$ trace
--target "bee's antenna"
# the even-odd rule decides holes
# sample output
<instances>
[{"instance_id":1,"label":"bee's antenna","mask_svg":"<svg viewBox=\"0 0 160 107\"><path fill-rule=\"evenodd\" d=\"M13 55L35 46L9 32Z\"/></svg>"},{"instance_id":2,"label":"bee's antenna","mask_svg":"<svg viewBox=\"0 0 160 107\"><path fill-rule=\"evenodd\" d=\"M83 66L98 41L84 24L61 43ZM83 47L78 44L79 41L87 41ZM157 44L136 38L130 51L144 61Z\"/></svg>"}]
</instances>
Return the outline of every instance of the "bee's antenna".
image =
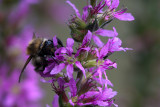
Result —
<instances>
[{"instance_id":1,"label":"bee's antenna","mask_svg":"<svg viewBox=\"0 0 160 107\"><path fill-rule=\"evenodd\" d=\"M32 58L34 56L29 56L25 64L24 65L22 70L21 71L18 82L20 83L21 78L22 74L24 71L24 70Z\"/></svg>"},{"instance_id":2,"label":"bee's antenna","mask_svg":"<svg viewBox=\"0 0 160 107\"><path fill-rule=\"evenodd\" d=\"M35 39L36 37L35 31L34 33L33 31L33 35L32 39Z\"/></svg>"}]
</instances>

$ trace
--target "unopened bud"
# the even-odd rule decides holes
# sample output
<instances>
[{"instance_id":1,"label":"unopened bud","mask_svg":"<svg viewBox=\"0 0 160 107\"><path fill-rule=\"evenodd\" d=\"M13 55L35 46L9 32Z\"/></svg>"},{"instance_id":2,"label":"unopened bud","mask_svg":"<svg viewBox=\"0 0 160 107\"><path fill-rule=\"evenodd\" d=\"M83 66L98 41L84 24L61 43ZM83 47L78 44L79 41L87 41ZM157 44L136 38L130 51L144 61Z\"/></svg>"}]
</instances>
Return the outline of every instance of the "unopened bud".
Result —
<instances>
[{"instance_id":1,"label":"unopened bud","mask_svg":"<svg viewBox=\"0 0 160 107\"><path fill-rule=\"evenodd\" d=\"M71 28L71 35L73 39L77 42L82 42L85 34L86 34L86 30L78 30L75 25L76 24L72 24L70 25L69 26L70 30Z\"/></svg>"},{"instance_id":2,"label":"unopened bud","mask_svg":"<svg viewBox=\"0 0 160 107\"><path fill-rule=\"evenodd\" d=\"M94 67L98 64L97 63L95 59L94 60L90 60L85 63L84 66L85 68L89 68Z\"/></svg>"},{"instance_id":3,"label":"unopened bud","mask_svg":"<svg viewBox=\"0 0 160 107\"><path fill-rule=\"evenodd\" d=\"M90 5L91 3L92 7L95 7L96 5L97 0L90 0Z\"/></svg>"},{"instance_id":4,"label":"unopened bud","mask_svg":"<svg viewBox=\"0 0 160 107\"><path fill-rule=\"evenodd\" d=\"M77 16L74 21L75 25L76 23L76 28L82 30L86 29L87 26L85 22L79 18Z\"/></svg>"}]
</instances>

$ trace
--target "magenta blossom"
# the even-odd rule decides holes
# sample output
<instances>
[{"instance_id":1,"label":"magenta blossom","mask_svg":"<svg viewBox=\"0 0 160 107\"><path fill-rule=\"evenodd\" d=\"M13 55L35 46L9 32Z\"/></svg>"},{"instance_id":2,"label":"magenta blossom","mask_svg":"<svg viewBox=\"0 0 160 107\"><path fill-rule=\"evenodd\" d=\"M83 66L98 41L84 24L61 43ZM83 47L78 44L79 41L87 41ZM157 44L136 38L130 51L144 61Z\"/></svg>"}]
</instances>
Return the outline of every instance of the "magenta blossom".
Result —
<instances>
[{"instance_id":1,"label":"magenta blossom","mask_svg":"<svg viewBox=\"0 0 160 107\"><path fill-rule=\"evenodd\" d=\"M116 61L112 61L108 59L111 54L118 51L122 51L131 50L130 48L122 48L122 41L117 37L118 33L115 27L113 27L113 30L107 30L103 28L106 24L109 24L112 20L116 18L120 20L127 21L134 20L134 17L129 13L125 13L126 9L122 9L116 12L115 11L119 4L119 0L101 0L99 1L95 0L91 0L89 4L83 8L82 16L79 11L74 4L68 0L66 1L74 10L76 14L72 16L71 20L67 23L71 31L72 38L68 38L66 42L66 46L59 46L60 41L55 35L51 41L50 39L50 43L54 43L49 48L48 50L47 45L43 47L43 43L47 43L42 41L40 46L37 46L41 49L47 48L47 50L53 54L50 55L46 54L41 56L41 53L36 55L45 59L47 63L43 72L38 72L43 78L48 77L52 78L48 80L42 79L40 80L45 83L50 83L55 94L54 99L52 103L53 107L64 106L68 107L75 106L104 106L104 107L113 105L117 107L114 103L114 97L118 93L112 89L113 85L111 81L108 78L107 72L112 69L117 68L117 64ZM32 87L37 93L30 92L30 94L25 91L27 95L24 94L24 98L28 98L33 100L38 98L38 92L33 85L37 84L29 84L24 82L25 88L29 86L28 90L30 91ZM30 38L31 33L24 33L28 30L23 30L22 35L26 36L26 42L28 42L28 38ZM25 43L20 42L21 46L17 44L20 49L25 49ZM107 43L102 42L99 36L106 37ZM25 71L33 71L29 64ZM13 98L9 96L8 104L13 102ZM24 16L28 11L29 7L24 7L25 11L24 12ZM24 0L29 5L33 3L29 0ZM78 42L78 46L73 49L75 42ZM10 84L5 86L8 88L5 90L12 88ZM17 16L23 16L23 10ZM30 76L28 77L32 80L35 77ZM31 72L26 72L27 76ZM45 105L48 107L50 105Z\"/></svg>"},{"instance_id":2,"label":"magenta blossom","mask_svg":"<svg viewBox=\"0 0 160 107\"><path fill-rule=\"evenodd\" d=\"M114 31L111 30L99 29L93 33L93 37L92 37L94 41L95 44L99 47L103 47L104 45L104 44L100 39L98 36L95 35L99 35L105 37L116 37L118 34L114 26L113 29Z\"/></svg>"},{"instance_id":3,"label":"magenta blossom","mask_svg":"<svg viewBox=\"0 0 160 107\"><path fill-rule=\"evenodd\" d=\"M107 20L111 18L116 18L123 21L133 21L134 19L134 18L131 13L126 13L124 12L128 9L122 9L116 12L115 13L115 9L118 7L119 3L119 0L101 0L98 5L97 5L94 7L93 7L90 5L87 6L83 8L83 11L82 18L79 11L74 4L73 4L69 1L67 1L68 4L72 6L76 13L76 14L78 17L84 19L82 20L86 20L87 17L89 13L88 14L88 9L91 9L91 15L97 14L99 18L101 15L106 17L104 18ZM105 10L102 9L106 6L109 7Z\"/></svg>"},{"instance_id":4,"label":"magenta blossom","mask_svg":"<svg viewBox=\"0 0 160 107\"><path fill-rule=\"evenodd\" d=\"M89 46L92 39L93 39L94 43L99 47L103 47L104 45L104 44L100 39L98 36L95 35L98 35L108 37L116 37L118 34L115 28L113 26L114 31L110 30L100 29L94 32L93 31L93 35L88 29L88 32L85 36L82 42L82 44L79 48L75 56L77 56L75 57L79 56L80 52L86 51L89 52L91 48L89 47L91 46Z\"/></svg>"},{"instance_id":5,"label":"magenta blossom","mask_svg":"<svg viewBox=\"0 0 160 107\"><path fill-rule=\"evenodd\" d=\"M65 1L73 8L76 14L76 16L84 21L86 21L89 13L88 14L88 9L92 8L92 6L90 5L86 6L83 8L83 12L82 16L81 16L79 11L73 3L72 4L69 0Z\"/></svg>"},{"instance_id":6,"label":"magenta blossom","mask_svg":"<svg viewBox=\"0 0 160 107\"><path fill-rule=\"evenodd\" d=\"M106 3L108 7L108 10L103 13L106 14L107 14L105 18L107 20L111 17L117 18L118 19L122 21L133 21L134 19L134 18L131 13L126 13L124 12L128 9L122 9L116 12L115 13L115 9L118 7L119 3L119 0L105 0Z\"/></svg>"},{"instance_id":7,"label":"magenta blossom","mask_svg":"<svg viewBox=\"0 0 160 107\"><path fill-rule=\"evenodd\" d=\"M72 49L74 44L74 40L72 38L68 38L67 40L66 47L62 47L58 49L57 50L55 53L55 54L57 58L60 62L60 64L58 64L54 67L50 73L51 75L56 74L57 74L62 71L65 67L66 66L67 75L69 78L73 78L73 66L76 65L83 73L85 77L85 70L79 61L72 55L73 51L73 49Z\"/></svg>"},{"instance_id":8,"label":"magenta blossom","mask_svg":"<svg viewBox=\"0 0 160 107\"><path fill-rule=\"evenodd\" d=\"M69 83L70 89L71 91L72 89L71 93L71 96L69 97L71 97L69 101L72 106L77 105L83 106L86 105L91 105L106 106L111 106L109 105L113 104L112 98L117 94L117 92L112 90L111 88L107 88L107 87L103 89L99 87L98 86L96 90L95 88L87 92L86 93L79 96L77 96L77 91L75 90L77 90L75 81L73 80L75 79L71 79Z\"/></svg>"},{"instance_id":9,"label":"magenta blossom","mask_svg":"<svg viewBox=\"0 0 160 107\"><path fill-rule=\"evenodd\" d=\"M14 107L12 106L21 107L40 107L39 101L42 97L42 91L39 87L38 82L36 78L37 75L34 74L34 72L29 72L25 79L21 82L21 84L18 83L19 73L21 71L17 70L14 70L10 76L7 75L8 70L6 69L8 68L3 68L6 66L3 66L1 70L1 72L6 73L5 75L0 75L0 81L3 83L0 83L0 105L4 107Z\"/></svg>"}]
</instances>

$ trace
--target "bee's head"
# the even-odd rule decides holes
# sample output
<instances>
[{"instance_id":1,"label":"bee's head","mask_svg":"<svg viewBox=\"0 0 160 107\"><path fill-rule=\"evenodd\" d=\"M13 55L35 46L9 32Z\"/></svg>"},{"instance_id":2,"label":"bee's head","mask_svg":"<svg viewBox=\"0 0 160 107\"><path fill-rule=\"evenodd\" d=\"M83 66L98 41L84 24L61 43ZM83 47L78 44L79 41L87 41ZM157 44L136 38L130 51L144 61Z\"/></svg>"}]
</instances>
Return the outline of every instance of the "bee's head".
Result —
<instances>
[{"instance_id":1,"label":"bee's head","mask_svg":"<svg viewBox=\"0 0 160 107\"><path fill-rule=\"evenodd\" d=\"M44 40L45 39L39 38L33 38L29 43L29 44L27 48L27 54L30 55L35 55L39 53L37 52L39 52L41 48L40 48Z\"/></svg>"}]
</instances>

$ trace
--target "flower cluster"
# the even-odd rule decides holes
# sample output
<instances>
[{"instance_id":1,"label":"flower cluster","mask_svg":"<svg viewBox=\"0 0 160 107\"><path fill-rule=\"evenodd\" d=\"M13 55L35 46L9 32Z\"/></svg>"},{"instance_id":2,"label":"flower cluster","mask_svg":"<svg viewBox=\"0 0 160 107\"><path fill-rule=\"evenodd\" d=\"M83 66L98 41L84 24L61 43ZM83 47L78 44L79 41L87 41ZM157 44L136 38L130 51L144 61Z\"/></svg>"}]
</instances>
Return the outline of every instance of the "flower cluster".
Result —
<instances>
[{"instance_id":1,"label":"flower cluster","mask_svg":"<svg viewBox=\"0 0 160 107\"><path fill-rule=\"evenodd\" d=\"M41 88L38 79L39 81L39 77L35 72L31 72L33 71L33 66L29 65L26 69L25 77L20 85L18 82L19 74L20 70L21 72L22 63L24 63L27 57L25 53L25 48L32 37L33 31L33 25L31 25L27 24L23 29L23 25L22 22L27 19L28 16L31 9L30 7L35 4L37 4L39 0L19 0L21 1L16 0L12 1L8 0L0 0L0 28L1 28L0 32L1 36L0 49L0 69L1 67L0 74L0 107L41 107L40 99L41 101L43 97L43 92Z\"/></svg>"},{"instance_id":2,"label":"flower cluster","mask_svg":"<svg viewBox=\"0 0 160 107\"><path fill-rule=\"evenodd\" d=\"M43 92L39 84L39 78L33 70L33 66L29 64L26 70L27 71L25 77L20 85L18 82L19 74L20 70L21 70L19 66L18 67L14 67L25 61L27 56L25 54L25 49L22 47L26 46L29 41L32 37L32 27L26 27L21 33L19 36L20 37L12 37L8 38L7 44L8 50L9 51L8 56L13 58L9 58L11 63L13 59L14 62L16 63L12 64L13 69L9 68L9 62L8 64L6 60L3 65L0 65L1 69L0 76L0 106L3 107L14 107L12 106L19 107L41 107L41 105L39 102L43 97ZM26 40L26 42L21 41L22 38Z\"/></svg>"},{"instance_id":3,"label":"flower cluster","mask_svg":"<svg viewBox=\"0 0 160 107\"><path fill-rule=\"evenodd\" d=\"M121 51L132 50L129 48L125 48L121 47L122 41L118 38L118 34L114 26L112 30L107 30L103 28L105 25L109 24L112 20L117 19L124 21L131 21L135 18L129 13L125 13L127 9L123 8L117 11L116 10L119 4L119 0L101 0L99 3L98 0L90 0L90 4L83 8L83 14L81 15L79 11L73 3L72 4L69 0L65 2L67 3L74 9L75 13L69 21L68 25L71 31L72 38L68 38L66 42L66 47L58 47L58 41L56 35L53 39L53 44L56 49L55 54L53 59L48 59L52 62L48 65L41 75L45 77L47 75L53 78L47 81L43 79L41 80L46 83L51 83L53 89L56 94L53 101L53 107L59 107L57 106L63 107L64 105L69 107L72 106L88 106L86 105L95 106L111 106L113 103L116 107L119 106L115 104L113 97L118 93L112 90L113 85L107 76L106 71L116 68L118 67L115 61L111 61L108 57L112 54L117 51ZM100 36L108 38L108 42L104 43L101 41ZM73 50L74 42L76 42L80 45Z\"/></svg>"},{"instance_id":4,"label":"flower cluster","mask_svg":"<svg viewBox=\"0 0 160 107\"><path fill-rule=\"evenodd\" d=\"M28 71L26 77L22 83L23 84L20 84L17 82L19 77L19 69L14 69L10 75L6 74L9 73L9 70L7 65L2 65L0 75L0 93L1 91L0 98L0 106L3 107L14 107L12 106L19 107L41 107L40 103L39 102L42 98L42 90L40 89L38 80L37 76L34 72L30 72L32 67L32 66L29 67L27 71Z\"/></svg>"}]
</instances>

